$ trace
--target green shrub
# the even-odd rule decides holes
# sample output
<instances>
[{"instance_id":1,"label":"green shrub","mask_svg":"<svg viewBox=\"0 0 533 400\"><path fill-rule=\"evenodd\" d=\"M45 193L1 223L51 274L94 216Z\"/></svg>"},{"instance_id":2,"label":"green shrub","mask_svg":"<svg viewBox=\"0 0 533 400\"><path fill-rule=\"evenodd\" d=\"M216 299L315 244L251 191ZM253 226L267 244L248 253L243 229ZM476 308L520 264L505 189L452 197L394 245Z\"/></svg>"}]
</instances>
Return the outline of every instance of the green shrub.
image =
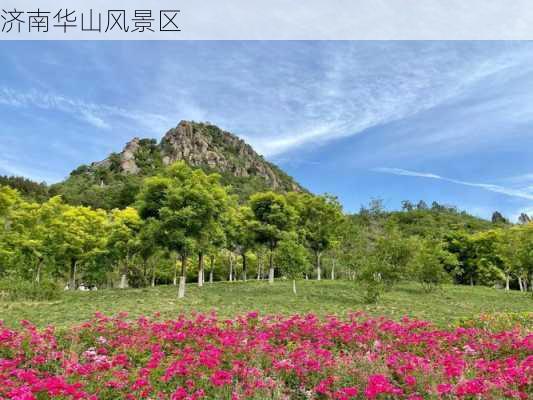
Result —
<instances>
[{"instance_id":1,"label":"green shrub","mask_svg":"<svg viewBox=\"0 0 533 400\"><path fill-rule=\"evenodd\" d=\"M371 280L365 283L365 291L363 297L363 301L367 304L373 304L377 303L385 289L383 285L379 281Z\"/></svg>"},{"instance_id":2,"label":"green shrub","mask_svg":"<svg viewBox=\"0 0 533 400\"><path fill-rule=\"evenodd\" d=\"M373 250L366 257L361 268L361 278L368 286L368 291L372 298L376 294L376 301L382 291L390 290L399 282L406 277L408 271L408 267L416 249L416 241L413 239L407 239L402 237L397 230L392 229L376 240Z\"/></svg>"},{"instance_id":3,"label":"green shrub","mask_svg":"<svg viewBox=\"0 0 533 400\"><path fill-rule=\"evenodd\" d=\"M53 300L58 299L61 295L62 291L59 285L56 283L48 281L43 281L38 284L38 283L20 279L12 278L7 278L0 280L0 300L15 301L25 300L38 301Z\"/></svg>"}]
</instances>

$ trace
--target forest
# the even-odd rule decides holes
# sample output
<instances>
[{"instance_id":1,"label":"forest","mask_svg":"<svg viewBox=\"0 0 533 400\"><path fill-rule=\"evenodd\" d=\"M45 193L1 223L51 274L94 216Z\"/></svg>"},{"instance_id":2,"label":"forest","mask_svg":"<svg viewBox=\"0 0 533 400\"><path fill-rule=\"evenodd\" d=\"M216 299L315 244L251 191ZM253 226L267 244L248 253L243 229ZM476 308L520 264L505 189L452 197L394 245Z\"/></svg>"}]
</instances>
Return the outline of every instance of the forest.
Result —
<instances>
[{"instance_id":1,"label":"forest","mask_svg":"<svg viewBox=\"0 0 533 400\"><path fill-rule=\"evenodd\" d=\"M314 195L304 191L280 193L269 191L255 193L243 200L232 187L224 185L220 175L192 168L183 162L177 162L157 173L141 180L131 205L123 208L103 209L69 203L60 195L46 196L46 187L21 178L3 178L0 188L0 296L6 300L55 298L65 290L140 287L174 284L178 298L186 297L186 282L196 281L200 288L207 282L226 280L230 281L265 280L273 284L279 279L291 281L292 293L298 295L298 280L340 280L355 281L364 285L366 302L375 303L385 293L401 282L415 282L421 291L432 292L446 283L488 286L533 293L533 223L524 213L517 224L512 224L496 211L491 221L480 219L449 206L434 203L403 201L400 211L387 211L380 200L374 200L354 214L345 213L337 199L330 195Z\"/></svg>"}]
</instances>

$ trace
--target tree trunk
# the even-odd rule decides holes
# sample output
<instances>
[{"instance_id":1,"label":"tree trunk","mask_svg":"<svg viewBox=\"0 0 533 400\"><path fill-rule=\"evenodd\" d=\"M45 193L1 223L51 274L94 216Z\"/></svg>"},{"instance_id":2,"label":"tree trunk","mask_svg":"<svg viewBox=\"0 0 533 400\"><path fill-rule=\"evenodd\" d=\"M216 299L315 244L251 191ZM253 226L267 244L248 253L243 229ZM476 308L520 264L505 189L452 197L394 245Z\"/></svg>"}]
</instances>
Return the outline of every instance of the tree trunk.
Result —
<instances>
[{"instance_id":1,"label":"tree trunk","mask_svg":"<svg viewBox=\"0 0 533 400\"><path fill-rule=\"evenodd\" d=\"M180 276L179 280L178 293L178 298L180 298L180 299L185 297L186 278L185 276Z\"/></svg>"},{"instance_id":2,"label":"tree trunk","mask_svg":"<svg viewBox=\"0 0 533 400\"><path fill-rule=\"evenodd\" d=\"M152 266L151 284L152 287L155 287L155 263L153 263Z\"/></svg>"},{"instance_id":3,"label":"tree trunk","mask_svg":"<svg viewBox=\"0 0 533 400\"><path fill-rule=\"evenodd\" d=\"M473 278L474 277L470 276L470 286L474 286L474 283Z\"/></svg>"},{"instance_id":4,"label":"tree trunk","mask_svg":"<svg viewBox=\"0 0 533 400\"><path fill-rule=\"evenodd\" d=\"M261 255L259 255L258 262L257 275L257 279L258 281L261 280L262 276L262 263L263 259L262 259Z\"/></svg>"},{"instance_id":5,"label":"tree trunk","mask_svg":"<svg viewBox=\"0 0 533 400\"><path fill-rule=\"evenodd\" d=\"M184 298L185 296L186 280L186 255L182 253L181 258L181 275L179 280L178 293L178 298Z\"/></svg>"},{"instance_id":6,"label":"tree trunk","mask_svg":"<svg viewBox=\"0 0 533 400\"><path fill-rule=\"evenodd\" d=\"M273 256L273 251L271 248L269 256L269 284L273 284L274 282L274 275Z\"/></svg>"},{"instance_id":7,"label":"tree trunk","mask_svg":"<svg viewBox=\"0 0 533 400\"><path fill-rule=\"evenodd\" d=\"M293 294L296 295L297 295L296 286L296 281L294 278L292 281L292 286Z\"/></svg>"},{"instance_id":8,"label":"tree trunk","mask_svg":"<svg viewBox=\"0 0 533 400\"><path fill-rule=\"evenodd\" d=\"M121 280L119 286L120 289L124 289L128 287L128 277L127 277L129 269L129 255L126 255L124 267L124 269L121 276Z\"/></svg>"},{"instance_id":9,"label":"tree trunk","mask_svg":"<svg viewBox=\"0 0 533 400\"><path fill-rule=\"evenodd\" d=\"M317 280L320 281L321 279L321 273L320 256L320 252L316 252L315 254L316 258L316 262L317 276Z\"/></svg>"},{"instance_id":10,"label":"tree trunk","mask_svg":"<svg viewBox=\"0 0 533 400\"><path fill-rule=\"evenodd\" d=\"M204 260L203 253L199 252L201 253L198 253L198 285L199 287L203 287L204 279Z\"/></svg>"},{"instance_id":11,"label":"tree trunk","mask_svg":"<svg viewBox=\"0 0 533 400\"><path fill-rule=\"evenodd\" d=\"M510 277L507 273L505 279L506 279L506 283L505 290L508 291L510 290Z\"/></svg>"},{"instance_id":12,"label":"tree trunk","mask_svg":"<svg viewBox=\"0 0 533 400\"><path fill-rule=\"evenodd\" d=\"M38 261L36 271L36 276L35 280L38 285L40 282L41 272L43 261L43 260L41 257Z\"/></svg>"},{"instance_id":13,"label":"tree trunk","mask_svg":"<svg viewBox=\"0 0 533 400\"><path fill-rule=\"evenodd\" d=\"M120 289L124 289L128 287L127 275L124 272L121 276L121 281L120 279L119 287Z\"/></svg>"},{"instance_id":14,"label":"tree trunk","mask_svg":"<svg viewBox=\"0 0 533 400\"><path fill-rule=\"evenodd\" d=\"M247 260L246 255L243 251L242 257L242 261L243 275L243 281L246 282L247 280Z\"/></svg>"},{"instance_id":15,"label":"tree trunk","mask_svg":"<svg viewBox=\"0 0 533 400\"><path fill-rule=\"evenodd\" d=\"M335 258L333 258L332 263L331 276L331 280L335 280L335 270L336 262Z\"/></svg>"},{"instance_id":16,"label":"tree trunk","mask_svg":"<svg viewBox=\"0 0 533 400\"><path fill-rule=\"evenodd\" d=\"M230 263L229 278L229 282L232 282L233 280L233 253L230 252L229 259Z\"/></svg>"},{"instance_id":17,"label":"tree trunk","mask_svg":"<svg viewBox=\"0 0 533 400\"><path fill-rule=\"evenodd\" d=\"M523 292L523 288L522 279L519 275L518 280L520 291L521 292Z\"/></svg>"},{"instance_id":18,"label":"tree trunk","mask_svg":"<svg viewBox=\"0 0 533 400\"><path fill-rule=\"evenodd\" d=\"M176 255L175 267L174 270L173 285L175 286L177 285L178 267L178 255ZM182 258L182 263L183 261L183 256Z\"/></svg>"},{"instance_id":19,"label":"tree trunk","mask_svg":"<svg viewBox=\"0 0 533 400\"><path fill-rule=\"evenodd\" d=\"M210 259L210 266L209 281L212 285L213 282L214 274L214 256L211 256Z\"/></svg>"},{"instance_id":20,"label":"tree trunk","mask_svg":"<svg viewBox=\"0 0 533 400\"><path fill-rule=\"evenodd\" d=\"M77 261L74 259L71 260L70 273L69 286L69 290L75 290L76 288L76 277Z\"/></svg>"}]
</instances>

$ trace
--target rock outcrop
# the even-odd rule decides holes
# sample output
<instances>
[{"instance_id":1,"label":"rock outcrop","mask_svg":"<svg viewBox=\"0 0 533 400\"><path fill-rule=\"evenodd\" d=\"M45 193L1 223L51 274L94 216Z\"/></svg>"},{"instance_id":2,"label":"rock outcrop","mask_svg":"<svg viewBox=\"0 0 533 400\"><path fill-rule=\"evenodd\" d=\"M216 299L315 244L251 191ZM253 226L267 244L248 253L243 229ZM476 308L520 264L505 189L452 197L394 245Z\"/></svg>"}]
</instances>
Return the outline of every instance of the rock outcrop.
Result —
<instances>
[{"instance_id":1,"label":"rock outcrop","mask_svg":"<svg viewBox=\"0 0 533 400\"><path fill-rule=\"evenodd\" d=\"M121 154L120 162L120 166L121 170L127 173L136 174L140 172L140 168L136 165L135 156L140 146L140 139L136 137L134 139L127 143L124 149Z\"/></svg>"},{"instance_id":2,"label":"rock outcrop","mask_svg":"<svg viewBox=\"0 0 533 400\"><path fill-rule=\"evenodd\" d=\"M239 178L258 177L265 181L266 185L274 190L285 191L302 191L302 187L280 169L255 152L253 148L238 137L211 124L186 121L181 121L176 127L168 131L157 145L154 140L135 138L128 142L122 152L115 154L100 162L94 163L90 167L118 168L120 172L134 175L143 173L143 166L140 162L140 155L143 154L143 165L151 162L145 158L148 153L153 159L152 164L160 163L165 166L181 160L192 166L235 176ZM148 151L143 151L147 146L151 146Z\"/></svg>"}]
</instances>

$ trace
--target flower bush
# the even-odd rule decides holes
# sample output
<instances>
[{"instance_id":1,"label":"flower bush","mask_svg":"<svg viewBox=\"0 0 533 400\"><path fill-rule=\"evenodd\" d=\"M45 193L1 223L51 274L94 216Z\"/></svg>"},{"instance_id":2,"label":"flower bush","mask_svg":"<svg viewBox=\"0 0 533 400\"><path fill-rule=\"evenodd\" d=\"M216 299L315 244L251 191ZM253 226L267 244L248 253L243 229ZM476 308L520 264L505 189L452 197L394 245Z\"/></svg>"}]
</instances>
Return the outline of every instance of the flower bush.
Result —
<instances>
[{"instance_id":1,"label":"flower bush","mask_svg":"<svg viewBox=\"0 0 533 400\"><path fill-rule=\"evenodd\" d=\"M222 320L213 315L201 314L162 322L158 316L129 321L124 314L111 318L97 313L94 319L80 326L60 332L51 327L41 330L26 321L18 331L0 324L0 399L26 400L55 398L64 399L160 399L183 400L208 399L410 399L529 399L533 392L533 334L517 330L495 332L478 328L439 329L430 323L406 318L399 322L357 314L341 319L334 317L320 319L314 315L264 316L253 313L230 320Z\"/></svg>"}]
</instances>

